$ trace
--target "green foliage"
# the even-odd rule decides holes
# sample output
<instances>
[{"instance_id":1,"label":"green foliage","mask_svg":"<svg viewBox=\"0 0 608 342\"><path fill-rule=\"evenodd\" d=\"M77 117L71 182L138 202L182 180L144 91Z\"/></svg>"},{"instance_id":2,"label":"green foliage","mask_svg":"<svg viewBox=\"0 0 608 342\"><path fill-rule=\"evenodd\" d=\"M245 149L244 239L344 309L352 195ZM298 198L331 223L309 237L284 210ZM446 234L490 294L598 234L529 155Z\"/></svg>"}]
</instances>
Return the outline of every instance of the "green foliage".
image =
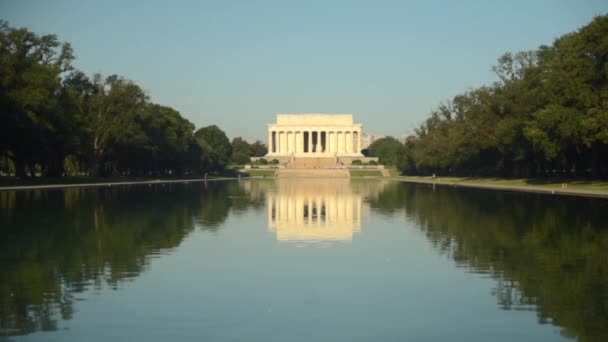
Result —
<instances>
[{"instance_id":1,"label":"green foliage","mask_svg":"<svg viewBox=\"0 0 608 342\"><path fill-rule=\"evenodd\" d=\"M231 146L232 150L231 161L237 164L245 164L249 163L250 157L252 154L252 150L250 144L246 141L240 137L237 137L232 140Z\"/></svg>"},{"instance_id":2,"label":"green foliage","mask_svg":"<svg viewBox=\"0 0 608 342\"><path fill-rule=\"evenodd\" d=\"M405 146L395 138L391 137L386 137L375 141L368 147L369 155L372 157L379 157L379 163L385 165L395 166L401 169L405 168L405 163L407 158L407 154Z\"/></svg>"},{"instance_id":3,"label":"green foliage","mask_svg":"<svg viewBox=\"0 0 608 342\"><path fill-rule=\"evenodd\" d=\"M361 160L353 160L351 163L351 165L356 166L364 165L363 164Z\"/></svg>"},{"instance_id":4,"label":"green foliage","mask_svg":"<svg viewBox=\"0 0 608 342\"><path fill-rule=\"evenodd\" d=\"M381 177L382 175L380 171L378 170L349 170L350 176L353 177Z\"/></svg>"},{"instance_id":5,"label":"green foliage","mask_svg":"<svg viewBox=\"0 0 608 342\"><path fill-rule=\"evenodd\" d=\"M608 265L606 253L608 246L608 233L605 215L605 205L602 201L580 198L559 198L529 194L486 191L454 191L446 187L431 188L402 183L394 183L369 202L376 211L391 214L398 213L419 224L421 230L435 249L471 272L481 274L494 281L496 285L492 293L499 307L506 310L534 307L536 315L541 322L549 322L560 327L561 334L580 341L603 341L608 339L608 312L605 294L608 289Z\"/></svg>"},{"instance_id":6,"label":"green foliage","mask_svg":"<svg viewBox=\"0 0 608 342\"><path fill-rule=\"evenodd\" d=\"M228 165L232 151L232 147L229 140L224 132L220 128L215 125L211 125L200 129L195 132L194 137L201 150L202 170L207 171L217 171L223 169Z\"/></svg>"},{"instance_id":7,"label":"green foliage","mask_svg":"<svg viewBox=\"0 0 608 342\"><path fill-rule=\"evenodd\" d=\"M231 157L231 161L236 164L240 165L247 164L250 162L250 158L247 154L240 152L233 152Z\"/></svg>"},{"instance_id":8,"label":"green foliage","mask_svg":"<svg viewBox=\"0 0 608 342\"><path fill-rule=\"evenodd\" d=\"M69 173L82 173L100 176L119 175L177 175L221 169L227 165L231 152L230 144L220 128L207 127L195 138L193 134L194 126L172 108L151 103L143 90L134 82L116 75L106 77L96 74L91 79L71 66L73 55L69 44L59 42L54 35L39 36L25 29L11 28L6 21L0 21L0 109L2 113L0 128L0 155L10 159L10 165L18 177L35 176L38 172L45 176L59 177L68 172L64 167L69 164Z\"/></svg>"},{"instance_id":9,"label":"green foliage","mask_svg":"<svg viewBox=\"0 0 608 342\"><path fill-rule=\"evenodd\" d=\"M589 24L577 31L560 37L550 46L541 46L538 50L503 54L494 69L500 81L456 96L450 102L440 105L416 131L416 138L406 144L406 161L401 165L406 173L430 173L464 175L492 175L525 177L550 175L560 171L560 175L608 177L608 43L608 15L597 17Z\"/></svg>"},{"instance_id":10,"label":"green foliage","mask_svg":"<svg viewBox=\"0 0 608 342\"><path fill-rule=\"evenodd\" d=\"M257 140L252 144L250 146L251 152L250 156L255 157L262 157L267 154L267 148L265 144L259 140Z\"/></svg>"},{"instance_id":11,"label":"green foliage","mask_svg":"<svg viewBox=\"0 0 608 342\"><path fill-rule=\"evenodd\" d=\"M59 173L73 127L69 122L73 112L63 113L61 105L66 96L61 87L61 74L70 71L73 58L72 50L70 44L58 42L56 35L39 36L24 28L18 29L9 27L6 21L0 20L0 110L2 117L0 127L0 151L9 155L15 162L16 174L24 177L26 165L33 171L35 161L45 161L43 173L54 176Z\"/></svg>"},{"instance_id":12,"label":"green foliage","mask_svg":"<svg viewBox=\"0 0 608 342\"><path fill-rule=\"evenodd\" d=\"M251 144L250 144L241 137L235 137L231 143L232 147L232 151L231 162L238 164L246 164L250 162L250 157L260 157L264 156L267 152L265 145L260 141L258 140Z\"/></svg>"},{"instance_id":13,"label":"green foliage","mask_svg":"<svg viewBox=\"0 0 608 342\"><path fill-rule=\"evenodd\" d=\"M276 170L274 169L250 169L252 170L248 170L247 173L249 176L256 177L274 177L275 175Z\"/></svg>"},{"instance_id":14,"label":"green foliage","mask_svg":"<svg viewBox=\"0 0 608 342\"><path fill-rule=\"evenodd\" d=\"M214 233L219 229L231 210L243 210L264 205L263 197L257 200L247 197L238 182L210 182L204 185L190 186L165 184L142 187L122 187L100 188L94 191L81 188L39 192L34 196L25 192L0 192L0 206L3 210L0 219L3 234L12 237L0 239L0 325L3 337L27 334L41 330L57 330L64 326L60 321L73 319L77 312L73 307L83 291L102 287L115 288L132 280L149 267L150 258L165 250L176 248L195 228Z\"/></svg>"},{"instance_id":15,"label":"green foliage","mask_svg":"<svg viewBox=\"0 0 608 342\"><path fill-rule=\"evenodd\" d=\"M269 164L268 160L265 159L265 158L262 158L258 159L253 162L252 161L252 165L267 165Z\"/></svg>"}]
</instances>

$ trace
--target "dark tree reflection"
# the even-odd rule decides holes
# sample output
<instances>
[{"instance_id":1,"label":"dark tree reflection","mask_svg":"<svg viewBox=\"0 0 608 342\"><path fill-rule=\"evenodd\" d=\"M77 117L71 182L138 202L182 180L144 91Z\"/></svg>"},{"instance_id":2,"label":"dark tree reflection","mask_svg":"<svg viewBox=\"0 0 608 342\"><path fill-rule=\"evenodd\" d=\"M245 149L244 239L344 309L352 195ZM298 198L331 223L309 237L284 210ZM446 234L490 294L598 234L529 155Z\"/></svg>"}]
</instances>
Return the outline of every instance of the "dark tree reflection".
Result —
<instances>
[{"instance_id":1,"label":"dark tree reflection","mask_svg":"<svg viewBox=\"0 0 608 342\"><path fill-rule=\"evenodd\" d=\"M608 341L608 218L608 201L604 200L452 188L444 187L419 186L401 183L396 183L371 201L372 208L384 213L405 212L406 217L415 223L437 250L453 259L457 265L473 272L490 276L496 280L494 291L499 307L506 310L537 310L539 323L552 323L561 327L563 335L583 341Z\"/></svg>"},{"instance_id":2,"label":"dark tree reflection","mask_svg":"<svg viewBox=\"0 0 608 342\"><path fill-rule=\"evenodd\" d=\"M0 192L0 336L25 334L39 330L54 330L58 328L58 321L71 319L74 314L74 303L81 292L91 288L99 289L103 287L118 288L122 282L132 279L146 270L151 256L178 246L197 225L204 229L217 230L233 206L244 211L249 205L260 207L261 200L248 201L247 194L237 182L209 182L206 186L201 183L167 185L106 187L100 188L13 192Z\"/></svg>"}]
</instances>

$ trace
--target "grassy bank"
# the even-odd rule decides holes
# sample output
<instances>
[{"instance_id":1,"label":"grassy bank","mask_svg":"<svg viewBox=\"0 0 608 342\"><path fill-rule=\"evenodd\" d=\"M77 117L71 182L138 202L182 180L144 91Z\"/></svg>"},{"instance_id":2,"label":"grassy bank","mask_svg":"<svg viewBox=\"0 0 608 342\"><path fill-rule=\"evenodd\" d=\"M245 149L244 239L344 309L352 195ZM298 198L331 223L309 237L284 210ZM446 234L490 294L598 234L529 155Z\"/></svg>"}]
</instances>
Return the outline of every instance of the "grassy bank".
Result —
<instances>
[{"instance_id":1,"label":"grassy bank","mask_svg":"<svg viewBox=\"0 0 608 342\"><path fill-rule=\"evenodd\" d=\"M198 175L190 175L192 176L158 177L102 177L80 176L70 176L58 178L44 178L40 177L20 179L15 177L4 176L0 177L0 187L29 186L60 185L85 184L112 183L140 182L159 181L163 181L186 180L190 179L195 180L199 180L204 178L204 176ZM234 170L226 170L221 172L210 174L208 175L208 179L220 178L237 178L239 173Z\"/></svg>"},{"instance_id":2,"label":"grassy bank","mask_svg":"<svg viewBox=\"0 0 608 342\"><path fill-rule=\"evenodd\" d=\"M559 178L515 178L511 179L501 178L463 177L438 177L434 178L429 176L400 176L396 179L416 181L422 181L444 183L454 183L492 185L520 187L537 187L561 189L564 184L568 190L573 190L608 191L608 180L565 179Z\"/></svg>"},{"instance_id":3,"label":"grassy bank","mask_svg":"<svg viewBox=\"0 0 608 342\"><path fill-rule=\"evenodd\" d=\"M244 171L248 176L253 177L274 177L275 175L276 170L274 169L251 169Z\"/></svg>"},{"instance_id":4,"label":"grassy bank","mask_svg":"<svg viewBox=\"0 0 608 342\"><path fill-rule=\"evenodd\" d=\"M163 180L173 180L179 178L157 177L101 177L73 176L69 177L55 178L33 178L19 179L15 177L0 177L0 187L19 186L53 185L85 184L109 183L132 182ZM202 178L199 176L190 178L193 179ZM190 179L189 177L180 178L178 179Z\"/></svg>"},{"instance_id":5,"label":"grassy bank","mask_svg":"<svg viewBox=\"0 0 608 342\"><path fill-rule=\"evenodd\" d=\"M381 177L382 175L380 171L378 170L352 170L351 168L350 172L350 176L353 177Z\"/></svg>"}]
</instances>

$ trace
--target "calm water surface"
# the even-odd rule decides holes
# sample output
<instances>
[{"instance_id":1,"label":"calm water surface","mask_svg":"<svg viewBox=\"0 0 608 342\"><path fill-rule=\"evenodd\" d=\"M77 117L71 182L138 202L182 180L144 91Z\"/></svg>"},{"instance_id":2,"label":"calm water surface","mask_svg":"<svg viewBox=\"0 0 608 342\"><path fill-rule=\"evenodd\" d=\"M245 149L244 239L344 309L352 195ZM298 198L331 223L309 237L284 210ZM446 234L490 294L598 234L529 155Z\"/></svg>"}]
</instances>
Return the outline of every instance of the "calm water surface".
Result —
<instances>
[{"instance_id":1,"label":"calm water surface","mask_svg":"<svg viewBox=\"0 0 608 342\"><path fill-rule=\"evenodd\" d=\"M377 180L247 180L222 182L0 193L0 340L15 341L517 341L608 341L608 200L603 200L411 185Z\"/></svg>"}]
</instances>

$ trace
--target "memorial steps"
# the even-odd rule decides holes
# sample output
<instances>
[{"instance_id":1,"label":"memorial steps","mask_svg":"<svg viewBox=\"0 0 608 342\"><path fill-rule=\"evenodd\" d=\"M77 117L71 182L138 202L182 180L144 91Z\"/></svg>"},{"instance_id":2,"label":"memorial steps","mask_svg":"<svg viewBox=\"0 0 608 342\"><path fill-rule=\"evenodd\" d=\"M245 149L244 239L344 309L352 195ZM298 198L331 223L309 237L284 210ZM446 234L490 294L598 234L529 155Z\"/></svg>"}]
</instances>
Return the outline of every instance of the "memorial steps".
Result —
<instances>
[{"instance_id":1,"label":"memorial steps","mask_svg":"<svg viewBox=\"0 0 608 342\"><path fill-rule=\"evenodd\" d=\"M311 178L315 177L324 178L349 178L350 174L348 169L327 169L319 168L315 169L305 168L284 168L277 170L277 178Z\"/></svg>"},{"instance_id":2,"label":"memorial steps","mask_svg":"<svg viewBox=\"0 0 608 342\"><path fill-rule=\"evenodd\" d=\"M312 168L329 168L336 167L336 159L332 157L310 157L306 158L296 158L293 162L289 163L288 167L291 168L307 169Z\"/></svg>"}]
</instances>

